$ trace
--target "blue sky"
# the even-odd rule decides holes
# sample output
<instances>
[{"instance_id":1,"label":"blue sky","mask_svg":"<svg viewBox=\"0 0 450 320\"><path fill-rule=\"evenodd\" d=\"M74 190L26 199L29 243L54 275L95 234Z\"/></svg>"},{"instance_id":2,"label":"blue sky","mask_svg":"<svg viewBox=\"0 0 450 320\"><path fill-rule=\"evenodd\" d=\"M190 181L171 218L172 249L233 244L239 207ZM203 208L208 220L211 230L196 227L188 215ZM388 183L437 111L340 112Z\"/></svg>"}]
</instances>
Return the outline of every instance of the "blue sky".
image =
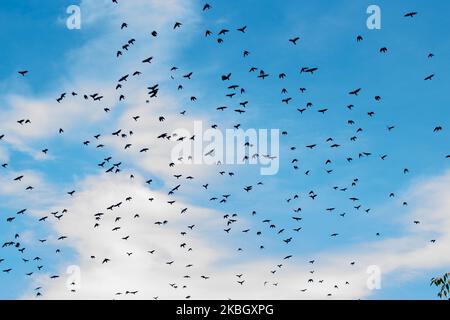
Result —
<instances>
[{"instance_id":1,"label":"blue sky","mask_svg":"<svg viewBox=\"0 0 450 320\"><path fill-rule=\"evenodd\" d=\"M105 137L125 124L125 115L142 109L156 117L164 113L168 119L180 119L178 112L188 110L189 119L203 120L206 126L214 123L223 129L239 123L245 128L276 128L289 133L280 139L280 170L275 176L260 176L258 167L224 166L223 170L236 172L234 178L218 176L215 168L193 170L214 172L203 175L177 197L191 206L224 213L237 213L253 231L251 235L240 233L241 226L233 227L232 236L223 233L221 225L201 234L204 241L224 246L235 253L218 259L215 263L234 271L233 266L261 261L278 261L289 253L294 255L296 265L308 267L307 260L325 261L317 268L334 269L327 263L335 258L361 254L366 262L383 256L382 248L393 247L389 255L404 259L401 253L410 249L417 256L430 239L442 239L441 249L424 254L418 265L393 262L387 267L383 289L368 293L350 293L343 298L394 299L434 299L436 291L428 286L431 278L449 270L448 260L424 261L439 256L448 248L448 234L432 227L447 218L426 221L427 204L445 196L446 189L427 194L423 186L445 183L449 174L448 98L445 93L450 79L449 67L450 43L447 39L449 3L442 1L377 2L381 9L382 30L368 30L366 25L368 1L288 1L282 5L273 1L245 0L233 5L226 1L210 0L212 10L202 13L203 2L195 1L179 5L174 1L156 17L145 20L143 12L132 12L133 4L125 8L130 30L120 30L122 7L114 8L110 2L33 1L20 2L5 0L0 9L0 18L7 31L1 34L0 99L0 135L5 133L5 141L0 141L0 161L3 150L9 168L0 170L1 183L5 186L0 192L0 234L2 243L12 239L16 233L26 238L27 247L25 256L13 248L0 248L0 269L13 268L13 272L0 274L0 298L13 299L31 295L42 279L23 275L36 270L37 262L22 263L21 257L43 257L44 275L63 274L67 265L83 263L80 243L90 243L84 238L42 245L37 240L62 234L57 222L36 224L37 217L68 201L66 192L86 186L86 179L104 176L97 164L108 156L123 162L124 171L154 182L147 191L165 193L178 183L169 173L140 158L105 139L105 149L96 149L94 135L100 133ZM163 106L152 100L147 106L129 102L118 103L114 88L118 77L137 68L144 72L137 85L126 92L126 97L139 95L131 89L160 83ZM8 190L12 173L28 171L38 176L40 189L24 195L23 190ZM32 122L30 132L26 133L14 122L27 115L16 100L25 99L27 105L39 102L49 105ZM291 219L293 207L302 207L302 232L278 235L260 221L266 219L289 230L297 226ZM79 31L65 28L66 7L72 4L81 4L82 26ZM105 103L71 102L70 90L91 94L105 89ZM137 45L118 60L115 56L116 48L131 37L137 38ZM228 98L226 86L235 83L247 89L245 95ZM262 81L247 70L254 65L271 75ZM209 201L210 197L231 193L231 200L222 205ZM244 99L250 101L244 116L231 112ZM10 223L4 221L25 207L32 211ZM140 59L153 55L156 66L141 66ZM317 74L300 74L300 67L319 67ZM265 184L248 194L241 189L260 181ZM356 211L348 197L359 197L363 209ZM217 33L224 28L229 29L222 44L216 43ZM397 242L411 240L412 247L395 250ZM193 81L183 81L179 76L190 71L194 72ZM413 219L425 218L425 226L414 229ZM180 68L175 81L169 78L172 65ZM69 97L60 105L53 100L66 91ZM329 137L342 146L332 150L325 141ZM184 19L180 32L172 30L173 22ZM230 82L221 82L220 76L229 72L233 74ZM58 134L60 120L69 127L63 135ZM308 101L314 106L301 114L295 109L304 107ZM35 156L44 148L49 148L50 157ZM366 248L381 245L372 258ZM31 71L25 78L16 73L22 68ZM319 195L313 202L307 195L311 189ZM287 40L296 36L301 38L295 47ZM362 87L359 96L349 96L348 92ZM299 159L299 169L294 171L291 162L295 158ZM415 18L402 17L409 11L419 12ZM234 30L245 24L247 28L245 35ZM158 27L159 37L153 39L149 33ZM288 246L281 240L293 236L293 243ZM358 159L359 152L370 152L371 156ZM223 114L214 109L225 105L229 107ZM213 214L211 220L223 224L223 219ZM333 186L348 187L346 192L333 190ZM287 106L280 101L287 97L294 98ZM103 115L103 107L112 107L112 113ZM388 47L388 54L379 54L380 47ZM436 75L432 81L422 80L431 73ZM255 230L264 230L264 237L255 236ZM43 123L50 123L52 127L35 129ZM199 99L194 104L188 100L192 94ZM316 111L321 108L329 109L323 116ZM432 132L436 126L443 126L443 132ZM203 183L210 183L209 191L201 189ZM318 144L313 151L304 147L310 144ZM205 39L206 28L215 34ZM91 140L91 147L82 146L84 140ZM298 193L301 199L285 202ZM356 42L357 34L365 37L361 43ZM247 58L242 57L243 49L251 52ZM181 92L176 87L181 81L185 87ZM356 177L358 181L356 188L349 186ZM239 247L244 248L245 255L234 251ZM158 14L158 2L150 4ZM359 136L355 143L348 140L353 135ZM325 212L330 207L337 208L332 214ZM298 92L301 87L308 88L304 94ZM286 95L280 94L283 87L289 91ZM277 79L283 71L287 79ZM373 118L366 115L369 111L375 111ZM436 54L432 59L426 58L430 52ZM65 117L63 108L71 107ZM357 124L347 125L351 118ZM379 156L389 155L383 162ZM329 238L335 231L339 237Z\"/></svg>"}]
</instances>

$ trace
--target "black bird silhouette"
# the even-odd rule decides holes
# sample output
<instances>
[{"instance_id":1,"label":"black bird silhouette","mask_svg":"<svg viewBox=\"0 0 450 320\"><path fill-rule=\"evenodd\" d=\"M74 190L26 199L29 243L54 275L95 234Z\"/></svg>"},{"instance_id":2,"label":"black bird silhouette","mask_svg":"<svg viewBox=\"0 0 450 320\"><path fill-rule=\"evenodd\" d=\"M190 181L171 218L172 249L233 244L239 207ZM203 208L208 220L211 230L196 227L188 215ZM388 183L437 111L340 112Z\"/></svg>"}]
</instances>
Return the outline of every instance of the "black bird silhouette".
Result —
<instances>
[{"instance_id":1,"label":"black bird silhouette","mask_svg":"<svg viewBox=\"0 0 450 320\"><path fill-rule=\"evenodd\" d=\"M359 88L353 91L350 91L349 94L352 95L356 95L356 97L361 90L361 88Z\"/></svg>"},{"instance_id":2,"label":"black bird silhouette","mask_svg":"<svg viewBox=\"0 0 450 320\"><path fill-rule=\"evenodd\" d=\"M245 31L247 27L248 26L244 26L242 27L237 29L237 31L244 33L245 33Z\"/></svg>"},{"instance_id":3,"label":"black bird silhouette","mask_svg":"<svg viewBox=\"0 0 450 320\"><path fill-rule=\"evenodd\" d=\"M300 38L298 37L293 37L295 38L289 39L290 43L291 41L295 46L297 42Z\"/></svg>"},{"instance_id":4,"label":"black bird silhouette","mask_svg":"<svg viewBox=\"0 0 450 320\"><path fill-rule=\"evenodd\" d=\"M417 15L419 13L415 12L409 12L405 14L404 17L411 17L411 18Z\"/></svg>"}]
</instances>

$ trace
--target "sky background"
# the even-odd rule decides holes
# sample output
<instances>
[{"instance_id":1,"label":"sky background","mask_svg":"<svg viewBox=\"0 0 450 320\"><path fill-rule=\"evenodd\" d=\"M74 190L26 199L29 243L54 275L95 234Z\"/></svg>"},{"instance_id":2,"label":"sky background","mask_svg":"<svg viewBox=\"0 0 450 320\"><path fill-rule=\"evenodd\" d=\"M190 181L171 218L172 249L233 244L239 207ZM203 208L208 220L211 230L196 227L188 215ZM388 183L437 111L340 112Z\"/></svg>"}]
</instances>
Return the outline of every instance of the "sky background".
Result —
<instances>
[{"instance_id":1,"label":"sky background","mask_svg":"<svg viewBox=\"0 0 450 320\"><path fill-rule=\"evenodd\" d=\"M0 136L0 162L10 164L0 170L0 243L11 241L17 233L26 249L24 254L11 247L0 249L0 269L13 268L12 273L0 273L0 299L34 298L37 286L46 298L114 298L114 293L145 283L139 298L183 298L187 294L166 284L180 281L183 269L166 270L164 261L189 259L178 247L179 231L196 222L194 260L203 266L194 272L211 274L211 284L194 279L191 285L193 298L216 297L277 298L326 298L335 283L340 283L332 297L350 299L436 299L437 289L429 286L430 279L450 270L450 187L448 122L450 118L448 95L450 43L448 39L450 3L443 1L286 1L207 1L213 8L203 13L201 1L119 1L119 6L108 1L2 1L0 10L2 24L0 60ZM177 128L191 128L193 120L202 120L205 128L217 123L222 130L239 123L244 128L279 129L289 133L280 137L280 171L274 176L260 176L258 166L185 166L180 169L168 168L170 148L154 138ZM146 217L137 223L127 218L122 227L138 238L125 244L107 227L96 233L92 230L93 215L133 194L132 206L120 209L121 216L137 212ZM65 286L68 265L80 265L83 285L75 296ZM191 183L184 180L174 209L164 201L169 190L178 184L175 173L196 177ZM66 8L73 3L81 7L81 30L66 29ZM368 291L366 268L374 264L382 269L382 289ZM372 3L381 7L381 30L368 30L366 8ZM110 176L96 165L108 156L123 163L123 173ZM138 69L144 74L131 78L124 86L125 102L118 102L117 79ZM130 152L124 149L125 142L110 135L119 128L135 131ZM237 213L239 218L229 235L224 232L224 214ZM62 219L39 223L37 219L68 207L69 211ZM154 220L169 218L174 222L167 231L154 230ZM159 97L146 103L146 88L159 82ZM116 59L116 51L131 37L137 41L122 57ZM230 84L239 84L247 93L226 98ZM82 95L98 92L106 97L100 102L84 101ZM245 286L237 287L234 275L243 271L249 276ZM88 259L93 253L98 259L113 256L110 268ZM145 252L155 246L164 253L150 262ZM266 218L287 231L282 236L262 222ZM262 69L271 75L265 80L258 79L249 67ZM314 286L307 287L311 266L307 261L315 260ZM241 101L249 101L245 115L232 112ZM292 221L292 208L302 207L300 224ZM233 195L224 205L208 199L225 194ZM193 216L179 217L179 207L188 207ZM217 33L224 28L231 30L218 45ZM314 75L299 72L302 67L319 67ZM269 272L278 262L286 264L275 276ZM325 140L331 136L340 147L333 150ZM314 106L301 114L297 110L309 102ZM234 178L217 174L220 170L235 172ZM221 74L233 73L230 82L222 82ZM141 60L153 55L152 65L142 65ZM22 126L15 122L21 119L30 119L32 124ZM263 281L280 285L262 290ZM60 105L54 100L67 91L67 96ZM402 17L411 10L420 13L413 18ZM362 87L359 96L350 96L348 92ZM139 154L138 149L151 146L147 155ZM312 189L319 196L313 201L307 195ZM22 183L11 181L22 173L25 177ZM287 40L296 36L301 38L295 46ZM176 20L184 23L180 29L172 30ZM295 238L288 246L281 240L291 236ZM333 186L348 187L347 192L333 190ZM294 171L291 160L297 158L299 169ZM30 70L24 78L16 73L23 69ZM242 190L247 184L255 187L250 193ZM40 256L43 262L22 262ZM372 156L357 158L360 152L370 152ZM15 212L27 208L26 214L17 217ZM327 279L323 287L316 283L321 277ZM245 35L235 31L246 24ZM379 54L380 47L388 47L387 54ZM123 252L137 252L129 260ZM192 71L192 81L181 76ZM432 81L422 80L430 74L436 74ZM108 217L107 226L114 226L113 217ZM127 22L129 27L120 31L121 22ZM215 109L220 106L229 106L223 113ZM356 35L363 35L364 41L356 43ZM280 100L292 96L288 106ZM130 117L139 114L142 119L136 122ZM443 126L442 132L432 132L436 126ZM327 107L328 111L322 115L316 110ZM162 114L167 119L163 124L157 120ZM206 29L213 31L210 37L203 36ZM298 193L299 200L285 201ZM65 241L55 240L62 235L69 235ZM290 261L282 261L286 255L294 255ZM241 57L244 50L250 51L249 57ZM36 270L37 265L45 265L41 273ZM286 79L278 79L279 73L286 73ZM312 151L305 145L318 144ZM66 194L76 189L75 198ZM29 185L36 187L31 191L23 190ZM149 34L158 29L158 38ZM146 199L156 196L153 205ZM117 281L117 272L126 273ZM12 224L5 220L16 215ZM98 142L92 136L103 134ZM44 245L36 239L49 239ZM359 197L355 204L348 197ZM57 273L59 280L48 280ZM307 296L299 291L308 287ZM298 234L291 229L302 226ZM210 183L207 191L200 185ZM250 227L248 235L240 231ZM350 187L356 177L357 187ZM100 142L105 148L94 148ZM348 138L358 136L354 143ZM336 208L331 214L325 209ZM135 181L128 178L133 172Z\"/></svg>"}]
</instances>

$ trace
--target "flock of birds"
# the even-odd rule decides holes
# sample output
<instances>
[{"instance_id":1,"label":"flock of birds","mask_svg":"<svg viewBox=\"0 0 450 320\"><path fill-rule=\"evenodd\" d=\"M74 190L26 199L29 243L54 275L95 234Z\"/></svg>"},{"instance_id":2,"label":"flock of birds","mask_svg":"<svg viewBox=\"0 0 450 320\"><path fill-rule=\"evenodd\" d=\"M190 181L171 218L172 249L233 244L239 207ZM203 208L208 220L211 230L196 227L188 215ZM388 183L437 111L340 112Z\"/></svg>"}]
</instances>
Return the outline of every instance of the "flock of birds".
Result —
<instances>
[{"instance_id":1,"label":"flock of birds","mask_svg":"<svg viewBox=\"0 0 450 320\"><path fill-rule=\"evenodd\" d=\"M46 272L45 258L33 255L22 243L20 232L12 235L1 246L1 250L17 250L20 254L20 260L30 268L26 275L30 277L41 272ZM276 230L276 234L281 236L284 243L290 244L302 229L301 207L294 205L292 223L281 227L271 219L261 219L262 226ZM135 151L132 144L126 140L136 132L125 128L115 128L109 132L99 133L89 140L81 141L86 147L94 143L98 149L108 147L100 141L107 134L124 141L123 147L126 152L146 153L150 150L150 146ZM114 214L114 210L134 200L132 196L124 196L123 200L105 205L105 212L93 213L92 229L101 228L102 221L106 216ZM226 96L235 101L240 93L241 97L247 93L243 84L231 84L233 73L227 73L220 76L227 91ZM81 93L73 91L69 93L65 92L56 97L57 103L62 104L70 97L74 98L78 96L93 103L101 103L104 96L100 93ZM109 156L101 159L97 165L99 169L108 174L117 174L123 171L124 163ZM143 71L135 71L120 76L114 85L118 101L126 100L126 96L121 91L133 77L142 75ZM183 90L186 83L194 78L195 71L188 71L177 77L178 68L174 66L170 70L170 79L178 81L176 90ZM270 77L277 77L281 81L287 77L286 73L272 74L261 68L250 66L248 71L255 74L256 81L262 81ZM229 234L238 228L239 217L237 213L223 215L224 224L223 232ZM57 223L70 213L66 208L38 218L36 228L52 219ZM111 230L119 235L120 241L133 241L133 236L121 228L122 216L114 217L115 227ZM193 262L186 265L186 275L181 279L176 279L168 285L175 289L182 288L188 289L189 270L195 266ZM216 43L222 43L229 32L236 32L246 37L247 24L238 28L222 29L217 34ZM175 182L185 178L186 183L193 183L194 177L180 172L176 164L168 159L167 165L172 169ZM186 139L194 140L196 136L182 137L163 131L156 139L169 143ZM304 106L296 108L300 115L313 111L323 114L328 112L328 108L316 108L312 102L307 102ZM0 250L0 270L3 275L14 274L14 267L8 266L18 262L2 259ZM115 54L121 60L136 42L136 38L129 38ZM178 182L167 190L171 200L167 203L173 206L176 202L176 195L181 189L184 183ZM371 209L363 204L357 196L346 196L353 203L354 210L369 213ZM94 264L96 260L103 268L111 262L111 257L102 256L100 251L90 256ZM299 288L299 292L307 292L311 283L323 284L324 279L313 277L314 270L310 270L311 276L303 288ZM358 185L359 179L355 178L345 186L331 186L335 190L345 193ZM249 100L237 102L234 111L241 116L249 110ZM221 195L209 198L209 202L225 203L232 198L232 193L225 192ZM374 152L362 152L346 156L346 162L351 163L356 158L374 157ZM6 223L12 225L30 210L23 209L5 219ZM152 99L158 98L159 84L152 84L148 89L147 103ZM281 258L279 262L269 272L273 275L282 268L285 261L291 259L294 254L288 254ZM315 75L320 72L319 67L304 66L299 69L300 74ZM189 234L195 232L197 221L192 221L180 234L189 240ZM256 187L264 185L263 176L260 181L241 187L246 193L255 192ZM289 104L294 97L288 96L287 88L281 88L281 104ZM245 274L237 273L234 278L237 286L247 285ZM353 142L360 138L365 128L358 127L349 139ZM33 119L17 119L17 126L33 126ZM136 295L140 292L139 288L113 293L117 295ZM262 235L262 231L249 228L236 231L246 234L254 233L258 237ZM326 141L332 151L339 148L340 144L330 137ZM292 157L290 164L293 170L300 170L299 157ZM285 40L288 45L297 46L300 41L299 35ZM362 93L363 88L352 88L348 93L349 99ZM333 173L332 159L324 159L327 174ZM182 250L186 250L186 254L195 249L189 246L187 240L178 245ZM293 205L302 195L294 194L284 201ZM8 132L0 132L0 143L8 144ZM27 178L25 174L15 177L11 183L20 184ZM315 202L319 194L312 190L305 197ZM264 286L277 286L278 282L268 279L260 284ZM219 169L218 176L234 176L235 173ZM173 32L183 27L183 22L174 21ZM45 288L37 287L34 294L39 297L44 294ZM151 64L154 59L150 56L141 60L143 65ZM159 38L158 30L149 30L149 37ZM203 33L206 38L216 36L213 31L207 30ZM17 71L21 77L29 77L29 70ZM314 150L318 144L308 144L300 148ZM215 181L200 183L206 191ZM161 226L169 224L169 220L155 221L155 225ZM431 129L437 134L444 129L440 124ZM435 75L431 73L424 76L424 81L432 81ZM386 128L388 133L396 129L395 125L387 123ZM418 12L409 12L403 15L407 18L414 18ZM337 290L340 285L350 285L349 280L339 284L333 284L333 288ZM201 9L206 12L214 8L209 4L205 4ZM388 54L388 47L379 48L379 54ZM122 22L118 31L128 28L128 22ZM363 36L357 35L355 40L358 44L364 41ZM325 212L333 213L339 209L330 206ZM1 163L2 170L8 170L10 163ZM26 190L32 193L34 186L24 184ZM76 194L76 190L70 190L66 192L70 198ZM68 238L64 235L58 235L57 240L62 242ZM132 117L135 122L144 120L137 114ZM356 126L357 120L348 120L348 126ZM188 214L189 208L180 208L180 214ZM151 255L158 254L157 250L150 248L147 253ZM160 123L166 121L166 116L162 115L157 118ZM220 106L216 110L223 113L228 106ZM200 277L206 281L215 275L205 275ZM388 154L379 155L381 161L387 160ZM242 54L244 59L251 54L245 49ZM41 152L46 154L52 151L45 146ZM59 128L58 135L64 136L64 128ZM48 239L35 239L44 245ZM378 103L382 98L376 95L373 100ZM370 110L367 115L372 118L376 113ZM312 266L317 261L313 259L306 262ZM427 59L434 59L434 54L429 52ZM308 88L299 88L300 94L306 92ZM112 110L108 107L104 107L105 115ZM406 166L402 171L405 175L410 172ZM264 156L269 158L274 156L256 154L252 157ZM338 237L340 233L334 232L329 237ZM133 218L139 223L139 214L135 214ZM169 266L177 262L172 260L165 263ZM358 261L348 261L349 265L354 266ZM396 196L393 192L388 193L390 199ZM58 274L49 276L53 279L60 278ZM294 152L299 146L293 146L289 149ZM349 104L347 108L351 111L355 105ZM195 102L197 98L191 95L190 101ZM190 110L182 110L181 117ZM212 124L212 128L219 129L217 124ZM113 4L120 5L117 0L112 0ZM62 249L58 248L55 254L60 254ZM327 296L332 296L335 292L327 292ZM309 175L311 170L305 170L304 174ZM152 182L152 178L146 181L149 186ZM282 137L287 135L287 131L282 131ZM256 216L257 212L252 210L251 215ZM407 201L402 201L403 206L408 205ZM130 257L134 252L125 252ZM241 124L236 124L234 128L240 128ZM339 216L344 217L346 213L342 212ZM436 239L429 239L433 244ZM258 249L265 249L262 244ZM249 148L247 143L242 147ZM129 178L135 179L132 173ZM413 224L421 224L416 220ZM237 247L238 252L244 250ZM186 298L192 298L189 293ZM149 201L156 200L149 197ZM450 155L444 157L449 159Z\"/></svg>"}]
</instances>

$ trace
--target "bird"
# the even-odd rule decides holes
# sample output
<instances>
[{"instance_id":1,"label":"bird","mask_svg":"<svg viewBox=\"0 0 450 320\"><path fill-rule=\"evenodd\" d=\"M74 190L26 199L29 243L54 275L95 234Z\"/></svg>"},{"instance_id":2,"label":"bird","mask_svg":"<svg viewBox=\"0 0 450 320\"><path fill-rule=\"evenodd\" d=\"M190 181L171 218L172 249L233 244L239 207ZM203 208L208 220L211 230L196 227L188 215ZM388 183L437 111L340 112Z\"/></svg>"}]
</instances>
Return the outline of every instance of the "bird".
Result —
<instances>
[{"instance_id":1,"label":"bird","mask_svg":"<svg viewBox=\"0 0 450 320\"><path fill-rule=\"evenodd\" d=\"M151 63L151 61L153 58L154 57L149 57L141 61L144 63Z\"/></svg>"},{"instance_id":2,"label":"bird","mask_svg":"<svg viewBox=\"0 0 450 320\"><path fill-rule=\"evenodd\" d=\"M405 14L404 17L411 17L411 18L417 15L419 13L415 12L409 12Z\"/></svg>"},{"instance_id":3,"label":"bird","mask_svg":"<svg viewBox=\"0 0 450 320\"><path fill-rule=\"evenodd\" d=\"M301 38L297 37L295 37L291 39L288 40L295 45L296 45L297 41Z\"/></svg>"},{"instance_id":4,"label":"bird","mask_svg":"<svg viewBox=\"0 0 450 320\"><path fill-rule=\"evenodd\" d=\"M230 80L231 74L232 73L227 73L229 74L223 75L221 77L222 82L223 81Z\"/></svg>"}]
</instances>

